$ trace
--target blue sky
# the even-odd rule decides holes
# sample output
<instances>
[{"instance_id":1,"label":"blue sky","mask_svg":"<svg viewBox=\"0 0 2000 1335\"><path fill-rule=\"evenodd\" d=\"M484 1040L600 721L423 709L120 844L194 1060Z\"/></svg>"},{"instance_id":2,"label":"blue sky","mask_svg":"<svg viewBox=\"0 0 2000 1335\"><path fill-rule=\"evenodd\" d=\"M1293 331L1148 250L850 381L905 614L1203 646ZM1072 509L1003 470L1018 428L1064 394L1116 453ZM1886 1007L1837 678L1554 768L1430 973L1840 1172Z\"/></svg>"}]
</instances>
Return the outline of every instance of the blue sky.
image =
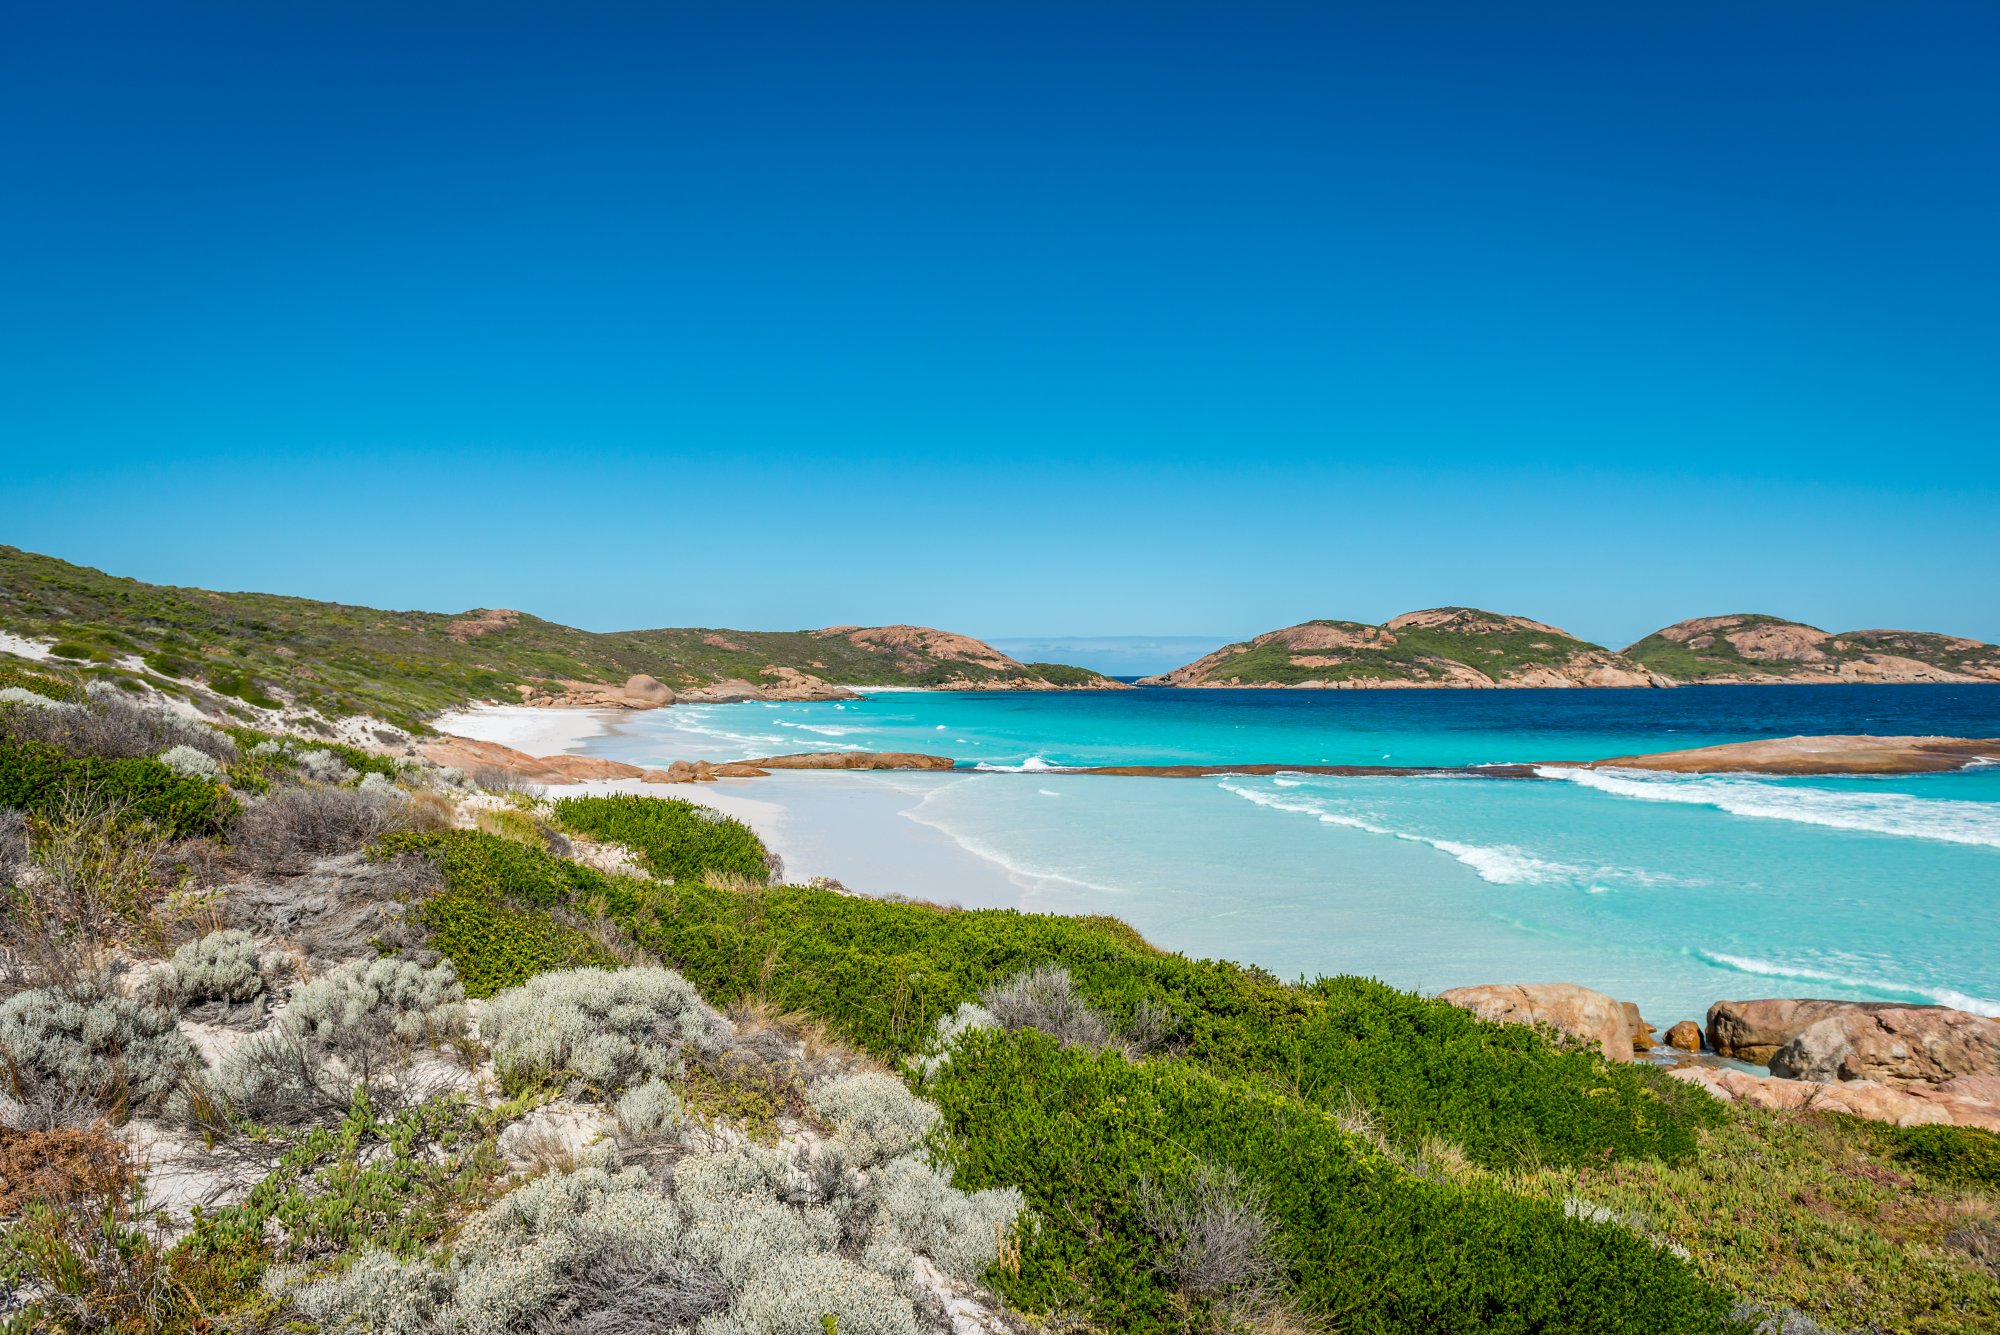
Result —
<instances>
[{"instance_id":1,"label":"blue sky","mask_svg":"<svg viewBox=\"0 0 2000 1335\"><path fill-rule=\"evenodd\" d=\"M1687 615L1757 608L1844 629L1889 623L2000 638L2000 22L1991 4L1530 5L14 5L0 21L0 238L9 272L0 290L0 540L148 579L441 609L508 604L588 627L920 621L990 636L1243 634L1320 615L1374 620L1440 602L1524 612L1615 644Z\"/></svg>"}]
</instances>

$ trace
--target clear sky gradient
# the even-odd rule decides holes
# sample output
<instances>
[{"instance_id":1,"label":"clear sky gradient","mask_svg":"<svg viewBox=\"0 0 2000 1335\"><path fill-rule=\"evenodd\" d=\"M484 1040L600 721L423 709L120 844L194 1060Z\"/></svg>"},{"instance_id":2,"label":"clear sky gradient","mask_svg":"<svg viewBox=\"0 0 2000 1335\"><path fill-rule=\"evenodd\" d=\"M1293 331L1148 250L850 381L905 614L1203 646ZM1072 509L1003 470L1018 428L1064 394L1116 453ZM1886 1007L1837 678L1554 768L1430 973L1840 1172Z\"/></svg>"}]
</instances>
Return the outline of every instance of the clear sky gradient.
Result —
<instances>
[{"instance_id":1,"label":"clear sky gradient","mask_svg":"<svg viewBox=\"0 0 2000 1335\"><path fill-rule=\"evenodd\" d=\"M507 604L587 627L921 622L992 636L1243 634L1316 616L1372 619L1457 602L1531 614L1615 645L1684 616L1754 608L1843 629L1889 624L2000 638L2000 14L1994 4L1327 4L11 5L0 19L0 541L149 579L445 610Z\"/></svg>"}]
</instances>

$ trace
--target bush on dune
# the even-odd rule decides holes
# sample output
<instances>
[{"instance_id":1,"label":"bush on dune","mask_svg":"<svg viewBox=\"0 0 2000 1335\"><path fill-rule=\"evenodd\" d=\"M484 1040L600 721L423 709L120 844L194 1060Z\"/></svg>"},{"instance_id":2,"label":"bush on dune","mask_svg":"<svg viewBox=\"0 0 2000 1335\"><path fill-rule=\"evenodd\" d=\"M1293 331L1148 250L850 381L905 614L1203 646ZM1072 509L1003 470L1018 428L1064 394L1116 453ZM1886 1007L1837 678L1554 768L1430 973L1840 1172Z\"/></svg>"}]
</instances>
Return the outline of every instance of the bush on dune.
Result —
<instances>
[{"instance_id":1,"label":"bush on dune","mask_svg":"<svg viewBox=\"0 0 2000 1335\"><path fill-rule=\"evenodd\" d=\"M678 800L623 794L598 797L561 798L551 805L556 822L572 832L628 846L654 875L676 881L699 880L705 875L730 874L761 882L770 878L775 861L747 825L696 804Z\"/></svg>"},{"instance_id":2,"label":"bush on dune","mask_svg":"<svg viewBox=\"0 0 2000 1335\"><path fill-rule=\"evenodd\" d=\"M708 1006L690 984L671 970L656 968L605 969L584 968L540 974L522 985L492 997L481 1014L481 1030L492 1049L496 1073L511 1086L521 1089L542 1081L575 1081L600 1094L611 1095L632 1084L682 1072L684 1047L701 1056L719 1053L732 1035L731 1023Z\"/></svg>"},{"instance_id":3,"label":"bush on dune","mask_svg":"<svg viewBox=\"0 0 2000 1335\"><path fill-rule=\"evenodd\" d=\"M117 807L132 821L145 821L169 837L197 837L218 833L237 808L227 790L214 781L180 774L152 757L108 758L94 756L72 757L49 743L0 741L0 806L35 813L48 812L68 791L88 792Z\"/></svg>"},{"instance_id":4,"label":"bush on dune","mask_svg":"<svg viewBox=\"0 0 2000 1335\"><path fill-rule=\"evenodd\" d=\"M447 1044L462 1036L466 1018L465 996L448 961L427 968L407 960L388 958L353 963L325 977L296 986L275 1026L233 1048L214 1081L216 1091L235 1114L254 1121L295 1125L344 1112L360 1094L376 1107L395 1108L419 1103L430 1090L407 1079L415 1058L424 1050Z\"/></svg>"},{"instance_id":5,"label":"bush on dune","mask_svg":"<svg viewBox=\"0 0 2000 1335\"><path fill-rule=\"evenodd\" d=\"M13 1086L7 1093L26 1102L53 1089L63 1094L83 1097L119 1119L132 1112L163 1110L203 1068L195 1049L177 1028L178 1014L118 994L94 983L80 982L64 987L24 991L0 1003L0 1070Z\"/></svg>"},{"instance_id":6,"label":"bush on dune","mask_svg":"<svg viewBox=\"0 0 2000 1335\"><path fill-rule=\"evenodd\" d=\"M270 874L299 874L320 859L359 851L384 834L403 827L409 817L401 801L386 795L353 789L314 786L284 788L244 808L229 825L228 836L239 857L256 870Z\"/></svg>"},{"instance_id":7,"label":"bush on dune","mask_svg":"<svg viewBox=\"0 0 2000 1335\"><path fill-rule=\"evenodd\" d=\"M1060 960L1083 1001L1121 1028L1143 1013L1178 1016L1174 1044L1186 1060L1227 1077L1264 1080L1317 1104L1363 1101L1401 1138L1443 1137L1488 1167L1515 1167L1524 1160L1577 1163L1625 1156L1682 1158L1694 1152L1698 1128L1723 1116L1706 1095L1649 1069L1613 1063L1524 1027L1485 1025L1463 1010L1360 979L1338 978L1301 986L1222 962L1186 959L1149 948L1120 923L1002 911L953 911L788 886L741 893L609 876L488 835L393 836L388 846L437 857L458 912L526 915L559 906L608 918L722 1006L758 994L779 1008L821 1017L838 1035L881 1057L905 1059L929 1048L937 1021L992 987L1040 965ZM464 933L431 939L469 974L486 967L484 942Z\"/></svg>"},{"instance_id":8,"label":"bush on dune","mask_svg":"<svg viewBox=\"0 0 2000 1335\"><path fill-rule=\"evenodd\" d=\"M1009 1298L1035 1311L1081 1305L1107 1329L1162 1332L1182 1330L1188 1313L1255 1285L1263 1265L1283 1266L1292 1300L1309 1315L1342 1318L1346 1329L1378 1331L1462 1330L1646 1335L1726 1330L1730 1300L1681 1261L1620 1227L1568 1218L1557 1204L1526 1200L1479 1181L1435 1180L1405 1172L1323 1110L1294 1097L1213 1076L1178 1060L1133 1064L1117 1055L1066 1048L1041 1033L976 1030L964 1036L927 1091L945 1119L949 1157L962 1188L1004 1182L1024 1184L1042 1227L1024 1241L1019 1270L994 1277ZM1248 1200L1276 1226L1273 1260L1260 1261L1241 1206ZM1224 1225L1235 1232L1235 1259L1192 1252L1195 1229L1206 1227L1213 1245ZM1236 1206L1213 1199L1217 1173L1236 1185ZM1163 1207L1163 1189L1191 1204Z\"/></svg>"}]
</instances>

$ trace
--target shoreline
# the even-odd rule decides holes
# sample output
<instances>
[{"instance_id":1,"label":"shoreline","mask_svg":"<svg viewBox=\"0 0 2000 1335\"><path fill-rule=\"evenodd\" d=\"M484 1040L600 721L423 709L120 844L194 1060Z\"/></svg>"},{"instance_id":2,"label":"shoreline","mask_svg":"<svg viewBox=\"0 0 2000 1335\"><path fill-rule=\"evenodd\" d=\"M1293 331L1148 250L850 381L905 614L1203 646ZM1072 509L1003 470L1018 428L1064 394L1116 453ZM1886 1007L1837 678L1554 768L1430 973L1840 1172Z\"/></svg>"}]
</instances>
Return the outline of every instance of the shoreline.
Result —
<instances>
[{"instance_id":1,"label":"shoreline","mask_svg":"<svg viewBox=\"0 0 2000 1335\"><path fill-rule=\"evenodd\" d=\"M1391 898L1349 898L1337 888L1302 882L1297 890L1232 906L1170 888L1147 890L1146 857L1164 856L1178 865L1202 865L1211 810L1199 806L1199 786L1168 785L1155 800L1117 786L1147 776L1052 767L1023 770L770 771L754 778L715 773L706 782L662 784L630 774L578 773L550 795L629 793L685 800L746 822L783 862L786 881L800 883L824 877L869 897L913 899L964 907L1120 917L1166 948L1238 959L1247 935L1274 942L1275 958L1256 960L1270 968L1374 975L1419 992L1522 978L1574 980L1612 995L1634 997L1664 1024L1693 1015L1720 996L1766 995L1744 985L1764 970L1706 950L1689 950L1702 965L1659 972L1642 948L1624 949L1609 940L1584 966L1563 930L1512 922L1502 903L1492 908L1521 938L1504 960L1462 936L1411 947L1410 920L1457 920L1472 895L1515 882L1491 874L1489 849L1390 830L1368 831L1395 837L1343 847L1343 871L1405 888ZM1045 798L1083 804L1075 813L1116 841L1118 808L1135 800L1188 812L1166 851L1150 845L1139 865L1058 855L1044 867L1020 845L985 846L985 836L966 837L964 816L997 800L1020 817ZM1807 975L1787 980L1812 992L1921 1005L1918 986ZM487 737L552 741L545 709L503 707L480 716L474 726ZM570 758L609 765L593 742L619 732L620 710L564 728L574 740ZM1476 889L1409 861L1445 852L1480 878ZM1003 773L1034 778L1038 783L965 788ZM1284 944L1304 935L1320 943L1303 957ZM1225 862L1211 868L1218 880L1243 870ZM1242 767L1213 767L1218 774L1243 773ZM1278 767L1270 771L1304 773L1311 767Z\"/></svg>"},{"instance_id":2,"label":"shoreline","mask_svg":"<svg viewBox=\"0 0 2000 1335\"><path fill-rule=\"evenodd\" d=\"M1604 758L1463 765L1398 766L1260 762L1199 762L1146 765L1041 765L1030 769L993 765L966 765L956 758L927 753L837 749L737 757L699 764L720 769L724 777L764 777L763 768L833 770L918 769L989 773L1032 773L1127 777L1194 778L1296 774L1354 778L1457 777L1525 781L1545 780L1549 769L1633 770L1683 774L1810 777L1942 774L2000 763L2000 739L1920 735L1828 734L1772 738ZM562 707L484 704L442 714L432 721L444 742L456 737L507 749L526 771L540 762L592 754L588 743L616 734L629 711L603 707ZM882 688L915 692L926 688Z\"/></svg>"}]
</instances>

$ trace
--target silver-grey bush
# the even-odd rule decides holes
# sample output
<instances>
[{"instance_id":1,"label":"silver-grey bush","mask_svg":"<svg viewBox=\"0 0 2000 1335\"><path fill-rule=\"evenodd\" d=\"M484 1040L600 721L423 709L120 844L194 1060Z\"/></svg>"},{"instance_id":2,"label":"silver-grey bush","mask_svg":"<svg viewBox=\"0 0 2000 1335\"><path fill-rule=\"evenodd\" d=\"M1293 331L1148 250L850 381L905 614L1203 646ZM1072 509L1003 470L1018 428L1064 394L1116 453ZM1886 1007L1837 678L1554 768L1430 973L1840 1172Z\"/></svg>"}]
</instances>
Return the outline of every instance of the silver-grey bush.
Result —
<instances>
[{"instance_id":1,"label":"silver-grey bush","mask_svg":"<svg viewBox=\"0 0 2000 1335\"><path fill-rule=\"evenodd\" d=\"M706 1056L720 1052L733 1032L730 1022L706 1004L692 985L671 969L645 967L610 970L595 967L548 972L493 997L480 1012L481 1033L491 1047L497 1074L516 1087L545 1079L574 1081L608 1095L638 1081L680 1073L684 1048Z\"/></svg>"}]
</instances>

